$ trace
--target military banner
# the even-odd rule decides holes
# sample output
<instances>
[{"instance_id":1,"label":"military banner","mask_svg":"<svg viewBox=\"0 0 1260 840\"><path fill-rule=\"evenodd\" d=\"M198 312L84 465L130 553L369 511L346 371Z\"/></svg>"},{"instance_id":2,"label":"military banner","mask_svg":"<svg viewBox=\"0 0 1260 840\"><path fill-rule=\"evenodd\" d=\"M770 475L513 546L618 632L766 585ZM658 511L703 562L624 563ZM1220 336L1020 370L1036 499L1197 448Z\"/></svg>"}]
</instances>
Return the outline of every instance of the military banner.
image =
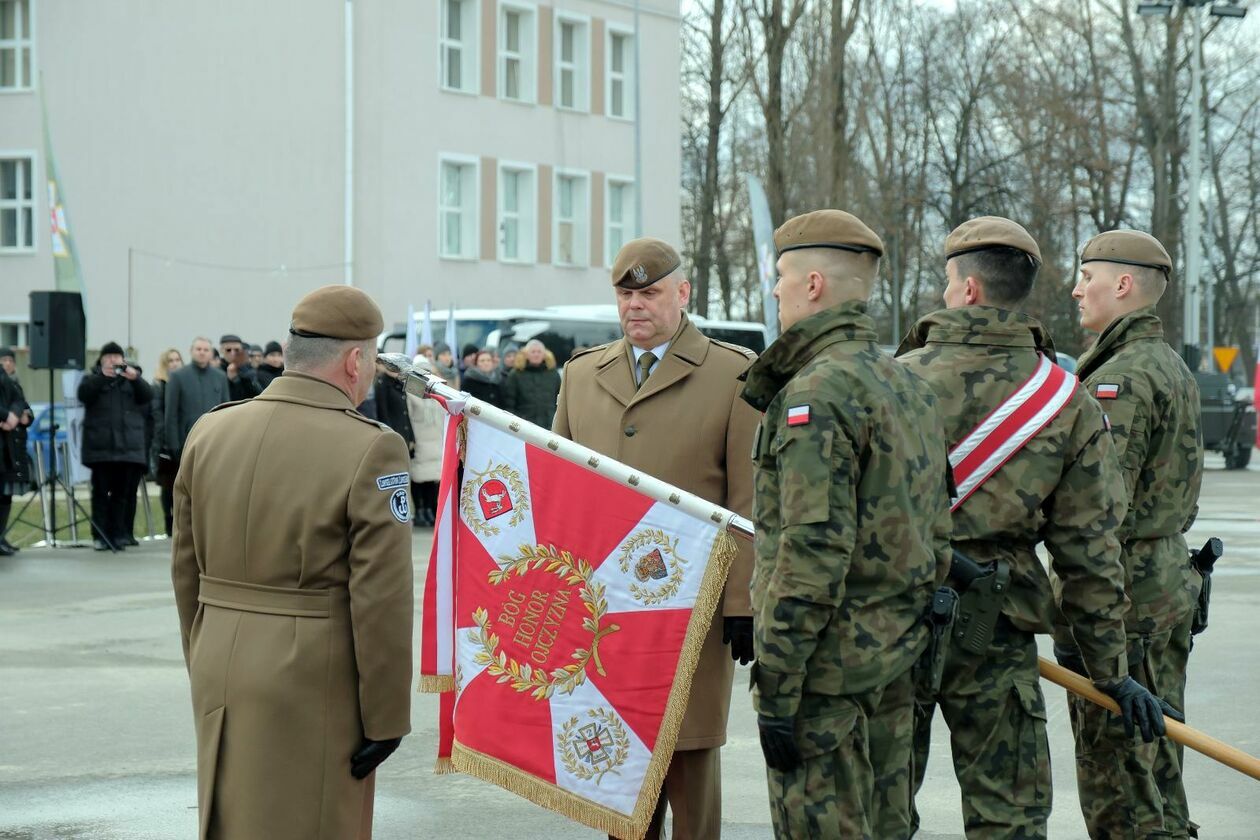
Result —
<instances>
[{"instance_id":1,"label":"military banner","mask_svg":"<svg viewBox=\"0 0 1260 840\"><path fill-rule=\"evenodd\" d=\"M426 589L424 626L437 645L448 632L437 623L452 622L453 666L449 671L422 654L422 681L439 689L453 670L454 703L444 703L443 740L449 742L452 769L482 778L601 831L624 837L639 837L646 831L675 743L700 648L720 596L735 544L720 521L695 518L667 499L659 501L467 415L462 419L462 479L454 486L454 470L443 470L442 499L450 499L454 560L431 564L430 573L453 575L449 620L435 581L432 602Z\"/></svg>"}]
</instances>

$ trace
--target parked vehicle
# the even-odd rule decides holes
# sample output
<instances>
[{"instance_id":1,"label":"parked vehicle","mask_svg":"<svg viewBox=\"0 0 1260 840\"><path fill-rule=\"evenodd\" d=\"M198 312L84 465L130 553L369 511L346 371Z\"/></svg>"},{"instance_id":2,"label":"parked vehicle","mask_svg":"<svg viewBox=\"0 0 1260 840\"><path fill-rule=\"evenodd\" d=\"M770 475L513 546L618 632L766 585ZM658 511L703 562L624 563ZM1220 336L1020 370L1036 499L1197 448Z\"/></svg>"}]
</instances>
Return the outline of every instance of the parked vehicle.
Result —
<instances>
[{"instance_id":1,"label":"parked vehicle","mask_svg":"<svg viewBox=\"0 0 1260 840\"><path fill-rule=\"evenodd\" d=\"M1205 450L1219 452L1224 456L1226 469L1243 469L1249 464L1256 435L1257 416L1252 389L1239 389L1226 374L1202 373L1196 372L1194 376L1199 385L1201 402L1201 421Z\"/></svg>"}]
</instances>

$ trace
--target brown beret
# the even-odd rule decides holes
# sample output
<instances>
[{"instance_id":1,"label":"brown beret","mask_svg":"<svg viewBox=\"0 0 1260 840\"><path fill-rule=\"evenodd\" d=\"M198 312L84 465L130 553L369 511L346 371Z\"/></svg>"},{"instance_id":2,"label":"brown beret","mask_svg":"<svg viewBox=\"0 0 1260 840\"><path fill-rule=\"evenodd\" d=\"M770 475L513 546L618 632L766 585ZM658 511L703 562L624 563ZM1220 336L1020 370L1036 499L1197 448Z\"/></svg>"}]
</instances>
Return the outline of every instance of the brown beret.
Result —
<instances>
[{"instance_id":1,"label":"brown beret","mask_svg":"<svg viewBox=\"0 0 1260 840\"><path fill-rule=\"evenodd\" d=\"M841 210L826 209L803 214L790 219L775 231L774 242L778 253L807 248L830 248L882 256L884 252L884 246L879 236L857 217Z\"/></svg>"},{"instance_id":2,"label":"brown beret","mask_svg":"<svg viewBox=\"0 0 1260 840\"><path fill-rule=\"evenodd\" d=\"M681 260L676 250L664 241L649 237L644 237L627 242L618 252L611 271L612 286L630 289L643 289L666 277L681 266Z\"/></svg>"},{"instance_id":3,"label":"brown beret","mask_svg":"<svg viewBox=\"0 0 1260 840\"><path fill-rule=\"evenodd\" d=\"M385 327L381 311L371 297L359 289L344 285L328 285L310 292L300 300L293 311L289 330L291 334L303 337L321 337L345 340L363 340L378 337Z\"/></svg>"},{"instance_id":4,"label":"brown beret","mask_svg":"<svg viewBox=\"0 0 1260 840\"><path fill-rule=\"evenodd\" d=\"M946 238L944 249L946 259L970 252L1000 247L1008 247L1023 251L1040 263L1042 259L1037 243L1024 227L1006 218L994 216L982 216L966 221L954 229Z\"/></svg>"},{"instance_id":5,"label":"brown beret","mask_svg":"<svg viewBox=\"0 0 1260 840\"><path fill-rule=\"evenodd\" d=\"M1080 258L1081 264L1093 261L1104 261L1160 269L1167 275L1171 273L1172 261L1166 250L1156 238L1146 233L1134 230L1113 230L1096 235L1085 245Z\"/></svg>"}]
</instances>

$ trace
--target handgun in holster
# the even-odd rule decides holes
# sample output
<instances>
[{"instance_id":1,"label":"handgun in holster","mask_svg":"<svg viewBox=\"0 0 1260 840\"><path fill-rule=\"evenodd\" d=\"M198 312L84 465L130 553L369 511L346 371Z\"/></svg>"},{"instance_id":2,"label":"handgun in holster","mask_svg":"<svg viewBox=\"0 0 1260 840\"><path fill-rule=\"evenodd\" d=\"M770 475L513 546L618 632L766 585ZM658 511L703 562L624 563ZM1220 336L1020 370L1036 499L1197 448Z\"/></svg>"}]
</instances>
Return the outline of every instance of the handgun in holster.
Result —
<instances>
[{"instance_id":1,"label":"handgun in holster","mask_svg":"<svg viewBox=\"0 0 1260 840\"><path fill-rule=\"evenodd\" d=\"M942 683L950 636L957 613L960 594L950 586L940 586L934 594L928 616L928 622L930 631L929 646L924 659L925 669L923 676L923 684L928 693L933 696L939 693Z\"/></svg>"},{"instance_id":2,"label":"handgun in holster","mask_svg":"<svg viewBox=\"0 0 1260 840\"><path fill-rule=\"evenodd\" d=\"M1198 635L1207 628L1212 584L1211 578L1215 564L1223 554L1223 543L1220 538L1213 537L1206 541L1202 548L1190 554L1189 560L1191 567L1202 576L1202 585L1192 618L1191 631L1192 635Z\"/></svg>"},{"instance_id":3,"label":"handgun in holster","mask_svg":"<svg viewBox=\"0 0 1260 840\"><path fill-rule=\"evenodd\" d=\"M949 576L961 593L958 608L958 614L953 626L953 637L958 647L972 654L983 654L992 643L998 618L1009 587L1010 567L1006 561L1000 559L991 565L981 565L955 549L953 555Z\"/></svg>"}]
</instances>

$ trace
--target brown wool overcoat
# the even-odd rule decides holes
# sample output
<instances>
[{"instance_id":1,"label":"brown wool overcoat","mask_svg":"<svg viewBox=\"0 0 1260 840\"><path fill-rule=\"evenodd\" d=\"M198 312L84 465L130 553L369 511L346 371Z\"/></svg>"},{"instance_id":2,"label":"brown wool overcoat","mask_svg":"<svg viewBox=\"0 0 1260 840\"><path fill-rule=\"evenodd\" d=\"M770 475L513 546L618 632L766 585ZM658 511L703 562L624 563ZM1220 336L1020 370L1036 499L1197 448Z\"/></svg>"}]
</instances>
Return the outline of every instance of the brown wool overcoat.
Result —
<instances>
[{"instance_id":1,"label":"brown wool overcoat","mask_svg":"<svg viewBox=\"0 0 1260 840\"><path fill-rule=\"evenodd\" d=\"M752 484L752 441L760 415L740 399L742 384L738 378L754 359L751 352L709 339L685 317L666 354L637 394L630 345L623 339L578 355L567 363L552 430L565 437L747 517L751 514ZM676 748L680 750L712 748L725 743L734 667L729 648L722 643L722 616L751 616L749 584L752 564L751 544L742 541L727 581L722 605L705 640Z\"/></svg>"},{"instance_id":2,"label":"brown wool overcoat","mask_svg":"<svg viewBox=\"0 0 1260 840\"><path fill-rule=\"evenodd\" d=\"M192 692L197 748L200 837L236 840L347 840L356 836L365 802L365 783L352 778L349 760L365 738L384 741L410 731L413 596L407 450L401 436L358 414L343 391L321 380L288 371L251 402L223 406L203 416L188 436L174 490L173 580Z\"/></svg>"}]
</instances>

